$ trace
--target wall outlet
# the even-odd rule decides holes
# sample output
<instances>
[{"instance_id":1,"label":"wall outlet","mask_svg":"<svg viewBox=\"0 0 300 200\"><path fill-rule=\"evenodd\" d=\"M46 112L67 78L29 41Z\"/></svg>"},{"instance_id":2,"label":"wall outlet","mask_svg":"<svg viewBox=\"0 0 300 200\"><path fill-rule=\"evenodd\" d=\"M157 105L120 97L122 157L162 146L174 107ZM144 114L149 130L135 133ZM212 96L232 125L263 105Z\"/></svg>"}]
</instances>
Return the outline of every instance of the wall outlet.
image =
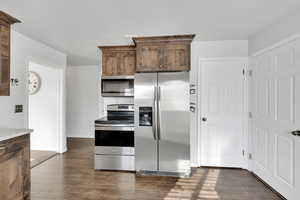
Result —
<instances>
[{"instance_id":1,"label":"wall outlet","mask_svg":"<svg viewBox=\"0 0 300 200\"><path fill-rule=\"evenodd\" d=\"M23 105L15 105L15 113L22 113L23 111Z\"/></svg>"}]
</instances>

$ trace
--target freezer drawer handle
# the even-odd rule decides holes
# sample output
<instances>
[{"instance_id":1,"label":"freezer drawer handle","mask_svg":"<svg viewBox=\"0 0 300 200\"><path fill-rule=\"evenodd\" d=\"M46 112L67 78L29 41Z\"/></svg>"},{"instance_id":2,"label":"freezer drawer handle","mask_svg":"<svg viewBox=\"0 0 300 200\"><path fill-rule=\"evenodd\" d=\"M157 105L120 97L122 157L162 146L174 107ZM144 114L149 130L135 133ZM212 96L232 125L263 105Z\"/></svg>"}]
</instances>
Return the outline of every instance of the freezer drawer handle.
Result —
<instances>
[{"instance_id":1,"label":"freezer drawer handle","mask_svg":"<svg viewBox=\"0 0 300 200\"><path fill-rule=\"evenodd\" d=\"M290 132L292 133L292 135L296 136L300 136L300 130L298 130Z\"/></svg>"}]
</instances>

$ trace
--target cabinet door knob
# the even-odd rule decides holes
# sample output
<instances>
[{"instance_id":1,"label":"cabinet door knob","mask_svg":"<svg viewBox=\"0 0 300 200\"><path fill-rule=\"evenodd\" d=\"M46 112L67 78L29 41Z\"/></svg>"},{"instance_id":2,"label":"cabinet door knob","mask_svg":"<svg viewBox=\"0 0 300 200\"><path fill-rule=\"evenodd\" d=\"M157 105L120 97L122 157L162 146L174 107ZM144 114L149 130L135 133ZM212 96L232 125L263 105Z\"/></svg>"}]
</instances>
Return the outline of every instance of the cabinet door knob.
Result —
<instances>
[{"instance_id":1,"label":"cabinet door knob","mask_svg":"<svg viewBox=\"0 0 300 200\"><path fill-rule=\"evenodd\" d=\"M204 116L202 119L203 122L206 122L207 120L206 116L205 118Z\"/></svg>"},{"instance_id":2,"label":"cabinet door knob","mask_svg":"<svg viewBox=\"0 0 300 200\"><path fill-rule=\"evenodd\" d=\"M297 131L292 131L291 134L295 136L300 136L300 130L295 130Z\"/></svg>"}]
</instances>

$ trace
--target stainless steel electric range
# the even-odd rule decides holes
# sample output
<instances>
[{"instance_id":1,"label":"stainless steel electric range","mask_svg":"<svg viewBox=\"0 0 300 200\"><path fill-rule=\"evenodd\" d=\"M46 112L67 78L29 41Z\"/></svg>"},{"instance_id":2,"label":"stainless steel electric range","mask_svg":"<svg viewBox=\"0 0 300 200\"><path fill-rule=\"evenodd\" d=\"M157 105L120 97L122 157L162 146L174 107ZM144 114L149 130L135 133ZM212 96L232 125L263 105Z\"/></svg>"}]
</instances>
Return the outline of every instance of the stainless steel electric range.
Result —
<instances>
[{"instance_id":1,"label":"stainless steel electric range","mask_svg":"<svg viewBox=\"0 0 300 200\"><path fill-rule=\"evenodd\" d=\"M95 170L118 170L135 171L135 159L134 136L134 104L114 104L107 106L107 117L102 118L95 121Z\"/></svg>"}]
</instances>

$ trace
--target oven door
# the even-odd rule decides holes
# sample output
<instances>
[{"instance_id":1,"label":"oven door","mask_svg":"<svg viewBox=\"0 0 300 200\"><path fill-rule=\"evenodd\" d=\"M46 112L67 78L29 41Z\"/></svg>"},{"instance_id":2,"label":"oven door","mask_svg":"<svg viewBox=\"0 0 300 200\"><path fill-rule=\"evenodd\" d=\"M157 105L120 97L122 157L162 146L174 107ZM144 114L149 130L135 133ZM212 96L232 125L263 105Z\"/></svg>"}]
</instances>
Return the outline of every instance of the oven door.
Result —
<instances>
[{"instance_id":1,"label":"oven door","mask_svg":"<svg viewBox=\"0 0 300 200\"><path fill-rule=\"evenodd\" d=\"M134 147L134 127L106 127L96 126L95 129L95 146L98 147Z\"/></svg>"}]
</instances>

